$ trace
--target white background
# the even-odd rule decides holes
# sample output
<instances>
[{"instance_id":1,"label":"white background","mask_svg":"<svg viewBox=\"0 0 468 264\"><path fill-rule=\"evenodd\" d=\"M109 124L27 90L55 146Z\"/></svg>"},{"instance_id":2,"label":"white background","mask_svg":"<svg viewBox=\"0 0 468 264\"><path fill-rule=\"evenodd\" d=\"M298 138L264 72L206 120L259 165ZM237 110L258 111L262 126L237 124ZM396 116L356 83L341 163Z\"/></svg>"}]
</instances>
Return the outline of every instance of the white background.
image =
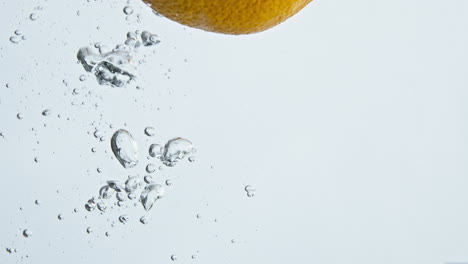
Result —
<instances>
[{"instance_id":1,"label":"white background","mask_svg":"<svg viewBox=\"0 0 468 264\"><path fill-rule=\"evenodd\" d=\"M285 263L434 264L468 261L468 128L467 124L468 74L468 2L461 0L373 1L317 0L284 24L263 33L247 36L225 36L188 28L154 15L144 3L134 0L129 3L135 10L127 21L122 10L128 4L124 1L3 0L0 4L0 133L1 212L0 225L0 263L171 263L170 255L178 255L177 263ZM163 197L147 215L153 220L146 226L137 221L145 213L141 206L110 210L102 215L85 211L84 205L107 180L123 180L129 175L145 175L144 168L151 161L145 160L150 143L162 142L177 136L186 137L197 145L196 163L184 162L169 170L157 171L154 176L160 184L170 178L173 182ZM125 88L102 86L75 61L78 48L98 42L111 46L122 43L128 31L148 30L159 35L162 41L158 47L141 49L148 62L139 66L139 79ZM112 156L109 139L117 128L127 128L140 145L140 163L135 169L125 170ZM15 45L8 40L18 28L28 38ZM257 188L256 197L248 198L243 189L247 183ZM143 134L145 126L154 126L159 133L151 139ZM105 141L101 142L92 135L96 127L105 132ZM125 212L132 219L124 226L116 219ZM21 233L27 227L34 235L25 239ZM45 117L40 114L45 109L51 109L52 115ZM17 248L17 253L7 254L6 247ZM29 19L30 13L38 13L36 22ZM88 226L95 228L94 234L85 233ZM83 83L78 80L83 73L87 78ZM43 201L39 207L33 203L36 199ZM66 218L61 221L56 218L61 213Z\"/></svg>"}]
</instances>

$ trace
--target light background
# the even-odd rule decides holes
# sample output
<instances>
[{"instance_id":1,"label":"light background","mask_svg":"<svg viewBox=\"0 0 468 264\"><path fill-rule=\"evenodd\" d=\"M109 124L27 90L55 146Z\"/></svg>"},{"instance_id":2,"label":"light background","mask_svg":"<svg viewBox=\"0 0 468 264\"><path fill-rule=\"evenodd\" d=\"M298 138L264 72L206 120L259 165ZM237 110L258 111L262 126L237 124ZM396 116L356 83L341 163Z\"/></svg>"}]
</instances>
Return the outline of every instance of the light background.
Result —
<instances>
[{"instance_id":1,"label":"light background","mask_svg":"<svg viewBox=\"0 0 468 264\"><path fill-rule=\"evenodd\" d=\"M225 36L188 28L154 15L142 2L133 0L129 3L135 10L127 22L123 11L126 1L3 0L0 4L0 133L1 212L0 223L0 263L171 263L170 255L177 254L177 263L282 263L437 264L449 262L468 262L468 144L467 140L468 90L468 2L463 0L373 1L317 0L285 23L269 31L249 36ZM177 136L187 137L197 146L196 162L180 164L170 170L156 171L155 178L161 183L170 177L173 182L164 198L147 214L153 219L146 227L137 221L145 213L141 207L109 211L103 215L86 212L83 206L99 189L106 180L123 180L129 175L144 175L148 145ZM139 80L123 89L102 86L75 61L78 48L99 42L110 46L124 42L127 31L148 30L159 35L162 41L159 46L142 50L148 62L139 66ZM140 163L135 169L126 170L111 158L109 138L117 128L127 128L140 145ZM17 28L28 38L16 45L8 41ZM155 138L147 138L142 131L147 126L153 126L159 131ZM105 132L106 141L100 143L92 134L96 126ZM258 189L255 198L248 198L244 190L246 183ZM119 224L117 217L126 212L132 219L127 225ZM25 227L33 231L33 236L26 239L20 234ZM17 254L7 254L5 247L17 248ZM96 229L91 236L84 231L89 225ZM27 17L36 12L40 18L33 22ZM40 115L45 108L54 113L47 117ZM60 212L66 217L61 222L56 218ZM78 81L81 74L88 76L84 82ZM21 121L15 117L18 113L25 115ZM36 199L43 201L39 207L33 203ZM74 87L82 92L72 95Z\"/></svg>"}]
</instances>

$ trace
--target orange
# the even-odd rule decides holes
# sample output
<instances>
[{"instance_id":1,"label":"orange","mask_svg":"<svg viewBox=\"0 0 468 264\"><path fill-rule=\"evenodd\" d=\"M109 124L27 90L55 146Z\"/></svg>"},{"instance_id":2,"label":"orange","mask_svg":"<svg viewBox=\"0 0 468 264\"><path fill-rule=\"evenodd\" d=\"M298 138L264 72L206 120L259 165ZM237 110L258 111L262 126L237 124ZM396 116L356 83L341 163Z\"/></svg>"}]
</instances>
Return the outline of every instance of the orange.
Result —
<instances>
[{"instance_id":1,"label":"orange","mask_svg":"<svg viewBox=\"0 0 468 264\"><path fill-rule=\"evenodd\" d=\"M281 23L298 12L313 0L143 0L149 3L155 11L168 18L184 25L208 31L234 35L255 33L268 29Z\"/></svg>"}]
</instances>

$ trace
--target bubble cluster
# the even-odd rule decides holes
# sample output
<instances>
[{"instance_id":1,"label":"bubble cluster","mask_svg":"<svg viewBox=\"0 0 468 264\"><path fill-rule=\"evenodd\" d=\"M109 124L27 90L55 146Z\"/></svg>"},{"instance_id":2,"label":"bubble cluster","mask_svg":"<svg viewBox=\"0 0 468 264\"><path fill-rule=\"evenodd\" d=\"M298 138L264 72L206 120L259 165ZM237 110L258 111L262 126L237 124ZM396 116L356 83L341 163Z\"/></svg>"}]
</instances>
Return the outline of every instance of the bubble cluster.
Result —
<instances>
[{"instance_id":1,"label":"bubble cluster","mask_svg":"<svg viewBox=\"0 0 468 264\"><path fill-rule=\"evenodd\" d=\"M133 81L137 78L137 64L141 64L144 60L135 58L138 55L137 50L142 46L152 46L160 43L158 36L147 31L144 31L140 34L138 30L137 32L127 32L127 38L123 44L116 45L114 49L109 49L106 45L97 44L92 47L82 47L78 52L76 57L86 71L94 74L99 84L104 85L108 85L114 87L123 87ZM133 9L128 6L124 8L124 12L129 14L133 13ZM97 52L93 51L97 48Z\"/></svg>"}]
</instances>

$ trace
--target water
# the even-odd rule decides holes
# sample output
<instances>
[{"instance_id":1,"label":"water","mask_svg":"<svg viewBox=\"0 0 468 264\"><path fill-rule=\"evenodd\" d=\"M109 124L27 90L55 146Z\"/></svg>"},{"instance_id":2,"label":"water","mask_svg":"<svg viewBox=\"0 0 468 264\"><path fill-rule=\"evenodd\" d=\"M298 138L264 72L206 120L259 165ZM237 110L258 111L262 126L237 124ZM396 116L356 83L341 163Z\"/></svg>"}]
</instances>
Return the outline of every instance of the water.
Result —
<instances>
[{"instance_id":1,"label":"water","mask_svg":"<svg viewBox=\"0 0 468 264\"><path fill-rule=\"evenodd\" d=\"M128 168L126 169L135 167L138 163L138 149L137 144L130 133L123 129L121 129L116 131L112 137L111 142L111 147L114 154L123 167Z\"/></svg>"},{"instance_id":2,"label":"water","mask_svg":"<svg viewBox=\"0 0 468 264\"><path fill-rule=\"evenodd\" d=\"M147 185L141 194L140 198L143 206L146 211L149 211L153 206L156 201L164 196L165 191L163 187L161 185L157 184L149 184L151 185Z\"/></svg>"},{"instance_id":3,"label":"water","mask_svg":"<svg viewBox=\"0 0 468 264\"><path fill-rule=\"evenodd\" d=\"M164 148L163 153L161 160L165 165L171 167L176 165L179 161L183 159L187 156L195 152L195 148L189 140L182 138L178 137L170 140L167 142Z\"/></svg>"}]
</instances>

